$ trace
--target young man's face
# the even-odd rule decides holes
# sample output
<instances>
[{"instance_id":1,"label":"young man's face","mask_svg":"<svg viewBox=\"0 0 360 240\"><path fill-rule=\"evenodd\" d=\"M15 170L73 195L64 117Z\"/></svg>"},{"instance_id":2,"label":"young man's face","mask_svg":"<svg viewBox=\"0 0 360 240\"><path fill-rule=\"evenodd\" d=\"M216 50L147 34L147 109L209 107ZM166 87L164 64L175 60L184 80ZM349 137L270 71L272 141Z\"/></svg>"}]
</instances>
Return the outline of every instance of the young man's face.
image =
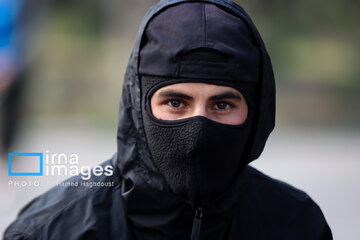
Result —
<instances>
[{"instance_id":1,"label":"young man's face","mask_svg":"<svg viewBox=\"0 0 360 240\"><path fill-rule=\"evenodd\" d=\"M231 87L202 83L179 83L168 85L157 90L151 98L151 109L154 116L159 119L164 120L175 120L197 116L203 116L215 121L226 124L235 125L239 125L245 122L248 114L248 105L243 95L237 90Z\"/></svg>"}]
</instances>

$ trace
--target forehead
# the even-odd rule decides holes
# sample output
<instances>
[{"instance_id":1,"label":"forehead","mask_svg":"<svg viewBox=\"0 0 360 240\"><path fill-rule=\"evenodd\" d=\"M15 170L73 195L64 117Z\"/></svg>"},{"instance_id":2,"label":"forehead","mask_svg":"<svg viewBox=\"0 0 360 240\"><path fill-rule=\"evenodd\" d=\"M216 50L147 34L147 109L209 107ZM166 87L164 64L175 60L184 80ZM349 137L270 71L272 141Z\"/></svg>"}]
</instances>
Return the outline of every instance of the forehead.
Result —
<instances>
[{"instance_id":1,"label":"forehead","mask_svg":"<svg viewBox=\"0 0 360 240\"><path fill-rule=\"evenodd\" d=\"M240 93L241 92L232 87L221 85L210 84L206 83L194 82L188 82L184 83L178 83L167 85L158 89L155 93L160 93L160 92L169 90L176 91L184 91L188 93L199 94L214 94L226 91L228 91Z\"/></svg>"}]
</instances>

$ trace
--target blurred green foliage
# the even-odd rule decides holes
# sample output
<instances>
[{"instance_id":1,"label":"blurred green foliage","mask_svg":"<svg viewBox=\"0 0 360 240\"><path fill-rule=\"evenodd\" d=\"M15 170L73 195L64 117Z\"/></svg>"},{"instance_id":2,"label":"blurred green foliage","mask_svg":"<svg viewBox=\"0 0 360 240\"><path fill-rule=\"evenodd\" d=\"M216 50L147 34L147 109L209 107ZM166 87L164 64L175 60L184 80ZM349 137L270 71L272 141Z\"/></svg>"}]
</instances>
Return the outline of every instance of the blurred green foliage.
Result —
<instances>
[{"instance_id":1,"label":"blurred green foliage","mask_svg":"<svg viewBox=\"0 0 360 240\"><path fill-rule=\"evenodd\" d=\"M301 1L284 1L278 0L272 1L259 0L255 1L240 1L252 17L263 37L273 62L275 74L277 80L278 98L278 119L297 125L309 125L317 126L321 125L343 127L360 127L360 70L359 66L360 58L360 29L357 25L360 21L360 2L355 0L332 0L326 1L322 0L316 1L305 0Z\"/></svg>"},{"instance_id":2,"label":"blurred green foliage","mask_svg":"<svg viewBox=\"0 0 360 240\"><path fill-rule=\"evenodd\" d=\"M358 25L360 21L360 1L354 0L283 1L279 0L245 0L236 2L242 5L252 18L264 39L273 63L277 84L277 107L278 121L296 126L316 126L359 127L360 117L360 53L360 29ZM34 47L39 53L32 63L33 69L28 92L28 114L33 116L80 117L99 120L103 124L116 125L117 112L121 91L122 80L138 27L148 7L156 2L147 0L109 1L93 1L58 0L51 2L44 21L36 26L37 30L36 36L31 38L29 46Z\"/></svg>"}]
</instances>

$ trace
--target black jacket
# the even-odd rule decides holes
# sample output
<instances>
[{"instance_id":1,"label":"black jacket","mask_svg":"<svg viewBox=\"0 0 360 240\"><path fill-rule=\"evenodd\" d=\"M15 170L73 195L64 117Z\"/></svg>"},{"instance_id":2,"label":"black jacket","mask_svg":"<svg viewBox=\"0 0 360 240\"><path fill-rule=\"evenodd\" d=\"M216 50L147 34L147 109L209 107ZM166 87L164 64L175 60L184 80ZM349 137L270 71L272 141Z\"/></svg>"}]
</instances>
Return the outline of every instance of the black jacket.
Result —
<instances>
[{"instance_id":1,"label":"black jacket","mask_svg":"<svg viewBox=\"0 0 360 240\"><path fill-rule=\"evenodd\" d=\"M4 235L4 239L115 239L123 240L134 239L225 239L266 239L319 240L332 239L331 232L319 207L305 193L286 184L268 177L251 167L245 167L231 187L220 196L199 209L194 208L181 198L171 192L168 186L151 161L146 144L141 112L141 94L139 84L139 51L144 30L149 20L161 10L169 6L183 1L175 0L171 1L162 1L149 10L140 28L128 66L125 77L119 115L119 124L117 138L118 150L114 157L102 165L113 165L115 171L112 176L93 176L88 182L112 183L107 186L93 187L82 186L80 182L84 182L80 176L69 179L63 185L80 183L76 187L71 186L67 187L59 186L54 188L30 202L20 213L17 219L9 226ZM206 2L214 3L231 12L245 21L251 33L260 55L259 93L258 106L256 114L254 136L251 140L248 162L257 158L261 153L267 138L274 126L275 104L275 89L271 63L260 36L252 22L243 9L230 1L206 0Z\"/></svg>"}]
</instances>

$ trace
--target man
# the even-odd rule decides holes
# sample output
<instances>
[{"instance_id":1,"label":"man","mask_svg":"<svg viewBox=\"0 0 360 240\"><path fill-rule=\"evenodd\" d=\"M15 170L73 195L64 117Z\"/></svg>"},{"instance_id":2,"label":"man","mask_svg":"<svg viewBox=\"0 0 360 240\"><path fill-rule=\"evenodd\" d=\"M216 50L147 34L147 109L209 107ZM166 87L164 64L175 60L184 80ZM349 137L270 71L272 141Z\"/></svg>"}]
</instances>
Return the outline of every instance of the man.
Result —
<instances>
[{"instance_id":1,"label":"man","mask_svg":"<svg viewBox=\"0 0 360 240\"><path fill-rule=\"evenodd\" d=\"M11 147L16 137L18 126L19 111L21 106L22 94L26 77L26 72L24 60L24 35L23 30L20 26L24 18L23 7L24 3L20 0L8 1L0 0L0 157L2 157Z\"/></svg>"},{"instance_id":2,"label":"man","mask_svg":"<svg viewBox=\"0 0 360 240\"><path fill-rule=\"evenodd\" d=\"M104 182L113 181L115 186L107 188L96 187L89 189L85 187L54 188L32 202L23 209L18 218L6 231L4 239L235 239L332 239L331 232L320 209L305 193L279 181L270 178L247 165L261 154L267 138L274 126L275 106L275 85L270 60L257 30L244 10L230 1L211 0L201 1L174 1L162 1L149 10L140 28L125 76L119 118L117 155L103 165L111 163L116 169L112 176L92 176L93 181ZM81 181L79 176L66 181L72 183Z\"/></svg>"}]
</instances>

